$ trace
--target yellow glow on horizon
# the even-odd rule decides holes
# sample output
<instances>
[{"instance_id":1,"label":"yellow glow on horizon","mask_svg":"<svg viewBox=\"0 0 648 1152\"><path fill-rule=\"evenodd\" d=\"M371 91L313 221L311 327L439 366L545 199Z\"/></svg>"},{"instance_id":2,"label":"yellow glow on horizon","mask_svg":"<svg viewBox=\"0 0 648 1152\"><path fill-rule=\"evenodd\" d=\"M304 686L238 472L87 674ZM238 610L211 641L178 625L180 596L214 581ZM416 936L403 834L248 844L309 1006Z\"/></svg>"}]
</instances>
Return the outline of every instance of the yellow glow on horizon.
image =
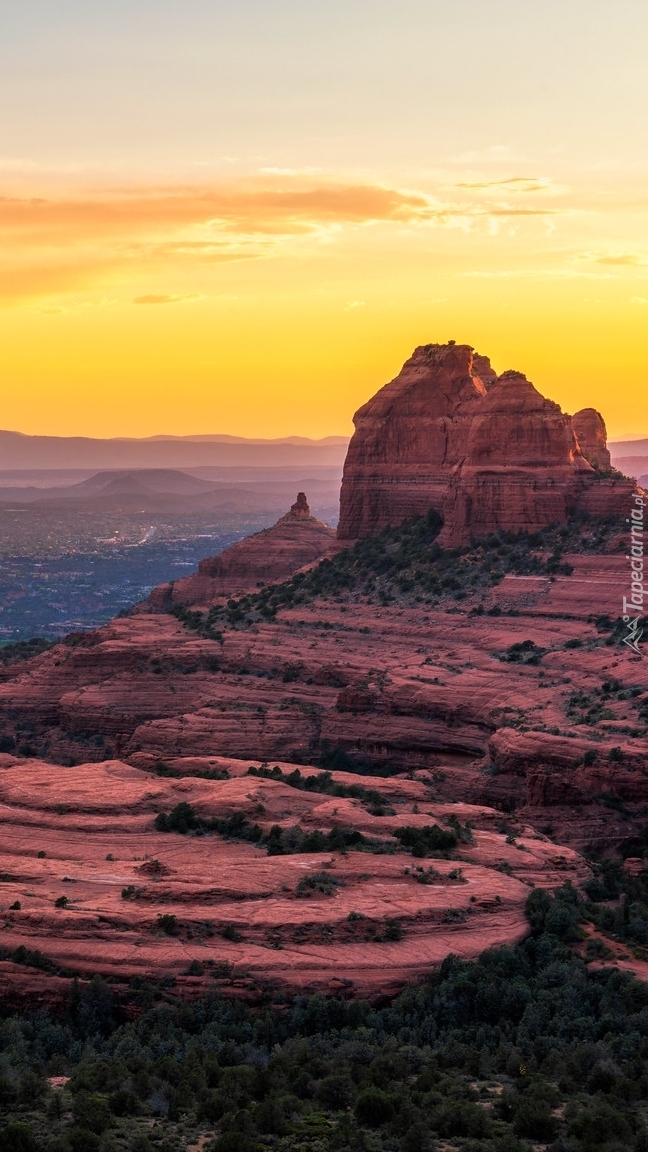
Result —
<instances>
[{"instance_id":1,"label":"yellow glow on horizon","mask_svg":"<svg viewBox=\"0 0 648 1152\"><path fill-rule=\"evenodd\" d=\"M568 412L592 405L602 412L612 436L648 433L648 374L644 354L648 299L648 226L646 210L632 190L607 196L532 175L447 180L415 188L311 175L258 174L231 184L128 187L105 193L75 187L65 195L34 187L0 200L0 370L4 384L2 426L32 433L103 435L221 432L251 436L322 435L350 432L352 412L397 372L416 344L457 339L490 356L497 371L515 366Z\"/></svg>"}]
</instances>

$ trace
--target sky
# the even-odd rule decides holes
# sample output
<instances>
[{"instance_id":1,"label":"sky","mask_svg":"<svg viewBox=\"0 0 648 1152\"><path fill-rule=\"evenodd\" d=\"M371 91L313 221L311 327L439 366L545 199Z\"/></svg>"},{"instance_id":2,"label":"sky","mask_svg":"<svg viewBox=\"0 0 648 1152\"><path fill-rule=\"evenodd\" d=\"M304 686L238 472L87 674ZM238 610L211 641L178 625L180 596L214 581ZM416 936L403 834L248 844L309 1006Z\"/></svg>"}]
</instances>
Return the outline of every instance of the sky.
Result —
<instances>
[{"instance_id":1,"label":"sky","mask_svg":"<svg viewBox=\"0 0 648 1152\"><path fill-rule=\"evenodd\" d=\"M353 412L395 374L416 345L453 339L490 356L497 372L516 367L568 412L590 405L602 411L612 438L648 435L648 133L647 5L644 0L397 0L26 0L0 9L0 426L28 433L99 436L210 433L261 436L348 434Z\"/></svg>"}]
</instances>

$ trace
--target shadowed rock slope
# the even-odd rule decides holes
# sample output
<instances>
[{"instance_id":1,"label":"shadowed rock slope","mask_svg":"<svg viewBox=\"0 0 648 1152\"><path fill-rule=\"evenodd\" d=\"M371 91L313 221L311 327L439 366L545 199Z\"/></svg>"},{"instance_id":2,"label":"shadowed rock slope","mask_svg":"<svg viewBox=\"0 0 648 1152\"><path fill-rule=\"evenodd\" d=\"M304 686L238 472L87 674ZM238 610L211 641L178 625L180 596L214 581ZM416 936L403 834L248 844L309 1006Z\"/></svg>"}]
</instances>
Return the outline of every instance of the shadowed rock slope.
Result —
<instances>
[{"instance_id":1,"label":"shadowed rock slope","mask_svg":"<svg viewBox=\"0 0 648 1152\"><path fill-rule=\"evenodd\" d=\"M300 492L288 513L281 517L272 527L240 541L219 555L200 561L197 574L157 587L151 595L147 604L155 610L173 605L208 605L232 594L259 587L269 582L284 579L305 566L312 564L336 549L336 531L312 516L304 493Z\"/></svg>"}]
</instances>

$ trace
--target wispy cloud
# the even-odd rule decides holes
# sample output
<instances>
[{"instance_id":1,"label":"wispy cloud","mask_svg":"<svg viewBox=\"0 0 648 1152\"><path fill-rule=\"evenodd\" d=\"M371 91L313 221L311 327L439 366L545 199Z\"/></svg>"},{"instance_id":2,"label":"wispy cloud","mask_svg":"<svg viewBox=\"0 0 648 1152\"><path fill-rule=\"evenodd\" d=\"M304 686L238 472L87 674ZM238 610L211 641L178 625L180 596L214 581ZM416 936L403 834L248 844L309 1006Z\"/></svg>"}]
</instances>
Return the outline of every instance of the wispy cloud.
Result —
<instances>
[{"instance_id":1,"label":"wispy cloud","mask_svg":"<svg viewBox=\"0 0 648 1152\"><path fill-rule=\"evenodd\" d=\"M425 193L402 191L377 185L325 185L317 187L151 190L74 199L0 197L0 231L4 240L22 246L31 239L42 242L93 236L104 240L130 234L202 225L233 233L298 233L311 230L323 223L360 223L395 220L408 221L438 213L439 207Z\"/></svg>"},{"instance_id":2,"label":"wispy cloud","mask_svg":"<svg viewBox=\"0 0 648 1152\"><path fill-rule=\"evenodd\" d=\"M560 216L561 210L539 203L503 200L501 192L536 189L539 178L517 177L487 184L499 197L484 196L482 184L462 186L461 194L445 201L421 190L358 182L332 182L313 172L271 172L235 184L117 189L69 197L39 196L0 196L0 297L7 301L92 289L107 278L115 285L138 278L143 288L133 299L138 303L180 303L196 297L193 292L179 296L156 291L157 283L181 270L186 283L187 270L221 262L256 260L296 251L304 245L334 240L346 231L375 225L395 229L460 227L466 231L500 220Z\"/></svg>"},{"instance_id":3,"label":"wispy cloud","mask_svg":"<svg viewBox=\"0 0 648 1152\"><path fill-rule=\"evenodd\" d=\"M320 167L307 166L300 168L267 166L259 168L260 174L285 176L304 175L310 176L314 174L319 174L325 170Z\"/></svg>"},{"instance_id":4,"label":"wispy cloud","mask_svg":"<svg viewBox=\"0 0 648 1152\"><path fill-rule=\"evenodd\" d=\"M508 179L483 181L460 182L455 186L463 189L487 191L491 189L525 193L544 192L556 189L554 185L546 179L537 177L512 177Z\"/></svg>"},{"instance_id":5,"label":"wispy cloud","mask_svg":"<svg viewBox=\"0 0 648 1152\"><path fill-rule=\"evenodd\" d=\"M154 305L184 303L192 303L204 298L198 294L175 295L157 294L145 294L140 296L133 298L132 303L139 305Z\"/></svg>"},{"instance_id":6,"label":"wispy cloud","mask_svg":"<svg viewBox=\"0 0 648 1152\"><path fill-rule=\"evenodd\" d=\"M479 150L466 151L455 157L455 161L462 164L489 163L495 163L510 162L516 159L513 149L507 145L498 144ZM520 156L516 158L520 161Z\"/></svg>"},{"instance_id":7,"label":"wispy cloud","mask_svg":"<svg viewBox=\"0 0 648 1152\"><path fill-rule=\"evenodd\" d=\"M369 184L320 183L312 178L291 176L233 186L131 189L69 198L0 196L0 296L7 300L76 290L85 284L89 287L106 275L138 270L149 275L155 266L261 259L285 250L287 245L333 236L342 229L380 223L396 226L443 221L445 209L425 193ZM166 297L165 293L142 293L139 301L148 296Z\"/></svg>"},{"instance_id":8,"label":"wispy cloud","mask_svg":"<svg viewBox=\"0 0 648 1152\"><path fill-rule=\"evenodd\" d=\"M490 217L524 217L547 216L565 215L565 211L560 209L538 208L519 208L507 205L498 205L500 206L485 207L473 213Z\"/></svg>"},{"instance_id":9,"label":"wispy cloud","mask_svg":"<svg viewBox=\"0 0 648 1152\"><path fill-rule=\"evenodd\" d=\"M618 266L640 267L648 263L646 259L634 254L623 254L619 255L601 256L595 258L596 262L603 265Z\"/></svg>"},{"instance_id":10,"label":"wispy cloud","mask_svg":"<svg viewBox=\"0 0 648 1152\"><path fill-rule=\"evenodd\" d=\"M609 280L614 278L612 273L598 273L564 267L548 268L529 268L493 270L471 270L459 273L460 277L490 279L527 278L553 278L571 280L585 279L590 280Z\"/></svg>"}]
</instances>

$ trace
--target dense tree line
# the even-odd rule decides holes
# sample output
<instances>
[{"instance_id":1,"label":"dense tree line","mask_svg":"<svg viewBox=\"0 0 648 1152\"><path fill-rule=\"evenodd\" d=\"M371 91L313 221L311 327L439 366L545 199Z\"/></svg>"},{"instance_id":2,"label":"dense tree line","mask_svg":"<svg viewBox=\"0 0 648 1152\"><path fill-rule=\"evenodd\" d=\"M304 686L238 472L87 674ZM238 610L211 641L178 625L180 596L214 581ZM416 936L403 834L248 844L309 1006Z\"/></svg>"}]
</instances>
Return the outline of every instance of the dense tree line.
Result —
<instances>
[{"instance_id":1,"label":"dense tree line","mask_svg":"<svg viewBox=\"0 0 648 1152\"><path fill-rule=\"evenodd\" d=\"M0 1025L0 1143L4 1152L172 1152L204 1136L213 1152L291 1152L300 1148L314 1152L420 1152L452 1148L466 1152L527 1152L538 1143L560 1152L647 1152L648 985L614 969L589 970L569 942L579 938L588 906L568 884L554 896L534 889L527 904L532 935L519 947L489 950L474 964L449 957L421 983L407 987L395 1000L377 1003L319 995L291 997L269 990L263 1003L253 1008L215 993L194 1004L176 1000L172 988L134 981L127 997L116 998L109 984L95 977L85 988L72 981L68 1003L60 1013L8 1014ZM63 1089L48 1085L52 1076L70 1076Z\"/></svg>"}]
</instances>

